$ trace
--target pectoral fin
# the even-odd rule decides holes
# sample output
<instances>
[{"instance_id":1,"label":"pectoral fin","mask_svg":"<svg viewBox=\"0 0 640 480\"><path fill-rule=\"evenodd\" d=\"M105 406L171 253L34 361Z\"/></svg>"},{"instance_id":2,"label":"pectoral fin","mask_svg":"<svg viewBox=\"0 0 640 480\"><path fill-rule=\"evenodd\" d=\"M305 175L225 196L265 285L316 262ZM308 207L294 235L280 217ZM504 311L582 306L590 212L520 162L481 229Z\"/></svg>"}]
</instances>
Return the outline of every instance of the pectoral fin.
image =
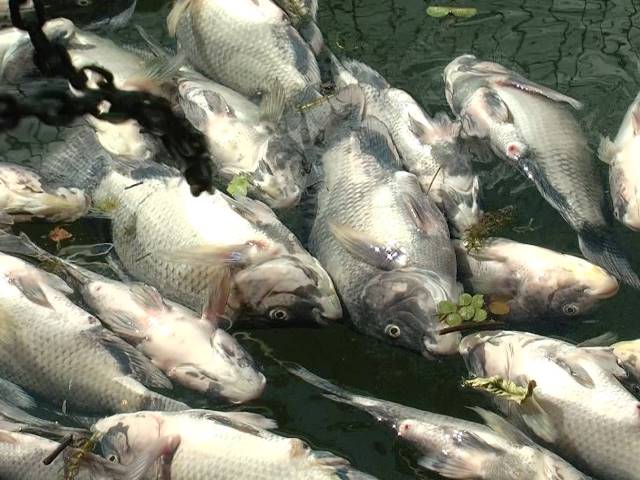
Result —
<instances>
[{"instance_id":1,"label":"pectoral fin","mask_svg":"<svg viewBox=\"0 0 640 480\"><path fill-rule=\"evenodd\" d=\"M224 314L230 292L231 282L231 277L229 269L223 267L212 281L210 290L207 297L206 302L203 309L202 318L216 327L218 326L219 320Z\"/></svg>"},{"instance_id":2,"label":"pectoral fin","mask_svg":"<svg viewBox=\"0 0 640 480\"><path fill-rule=\"evenodd\" d=\"M408 264L408 257L398 246L381 243L365 234L345 225L339 225L334 223L330 223L329 228L335 239L352 255L361 261L382 270L391 270L404 267Z\"/></svg>"},{"instance_id":3,"label":"pectoral fin","mask_svg":"<svg viewBox=\"0 0 640 480\"><path fill-rule=\"evenodd\" d=\"M618 150L613 141L608 137L602 137L598 149L598 156L600 160L607 164L611 165L615 159L618 153Z\"/></svg>"},{"instance_id":4,"label":"pectoral fin","mask_svg":"<svg viewBox=\"0 0 640 480\"><path fill-rule=\"evenodd\" d=\"M499 77L494 83L499 85L512 87L526 92L543 96L553 101L561 103L565 103L577 110L582 109L582 103L575 99L566 95L560 93L550 88L531 81L520 75L514 74L515 75Z\"/></svg>"}]
</instances>

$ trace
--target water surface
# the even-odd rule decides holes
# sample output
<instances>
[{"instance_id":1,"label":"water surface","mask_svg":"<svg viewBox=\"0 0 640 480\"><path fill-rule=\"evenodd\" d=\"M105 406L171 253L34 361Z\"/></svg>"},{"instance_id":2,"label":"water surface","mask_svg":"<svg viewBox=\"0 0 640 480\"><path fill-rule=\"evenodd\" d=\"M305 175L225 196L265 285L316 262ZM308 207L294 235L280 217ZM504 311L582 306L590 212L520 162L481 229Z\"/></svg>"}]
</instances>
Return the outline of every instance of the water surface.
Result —
<instances>
[{"instance_id":1,"label":"water surface","mask_svg":"<svg viewBox=\"0 0 640 480\"><path fill-rule=\"evenodd\" d=\"M430 113L448 109L443 94L442 70L457 55L468 53L505 64L532 79L579 99L586 107L578 113L595 150L601 134L614 135L624 112L640 87L638 53L640 49L640 9L632 0L600 1L557 0L452 2L456 6L474 6L479 14L466 20L429 18L426 14L427 3L416 0L320 0L320 25L330 46L338 53L364 61L382 73L394 85L411 92ZM342 327L327 329L264 330L251 332L244 342L266 373L269 383L264 397L247 408L270 415L279 421L281 431L307 439L316 448L330 450L348 458L359 468L383 479L439 478L416 469L417 452L397 442L395 434L364 413L321 397L320 392L290 376L277 362L284 361L297 362L312 371L359 392L430 411L476 420L466 406L487 403L479 396L458 387L466 371L460 358L433 363L409 352L395 349ZM476 165L483 173L486 209L515 205L518 224L533 226L522 233L508 233L515 240L532 243L579 255L576 236L555 211L520 176L488 156ZM640 294L624 286L617 297L605 304L595 315L568 326L549 325L544 331L578 341L612 330L625 340L640 337ZM172 44L164 32L164 20L169 9L168 1L140 0L134 20L168 45ZM107 222L83 221L69 227L79 242L109 239ZM29 157L38 149L11 136L0 139L0 149L12 149L17 159L38 163ZM636 270L640 272L640 233L635 233L616 227L630 253ZM136 32L131 28L116 35L127 43L141 43ZM48 225L26 229L37 238L47 234ZM47 132L30 123L30 134L46 138ZM184 395L197 406L214 406L193 395ZM600 163L604 183L607 167Z\"/></svg>"}]
</instances>

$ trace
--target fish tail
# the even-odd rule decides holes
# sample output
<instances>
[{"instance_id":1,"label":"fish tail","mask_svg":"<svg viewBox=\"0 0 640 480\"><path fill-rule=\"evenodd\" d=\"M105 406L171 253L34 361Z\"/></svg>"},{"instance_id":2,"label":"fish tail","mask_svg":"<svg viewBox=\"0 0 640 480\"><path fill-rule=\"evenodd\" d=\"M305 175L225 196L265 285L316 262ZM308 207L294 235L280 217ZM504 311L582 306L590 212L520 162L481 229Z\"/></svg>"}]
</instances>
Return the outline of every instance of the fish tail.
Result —
<instances>
[{"instance_id":1,"label":"fish tail","mask_svg":"<svg viewBox=\"0 0 640 480\"><path fill-rule=\"evenodd\" d=\"M623 282L639 290L640 290L640 279L633 269L627 258L626 254L620 245L613 232L609 228L602 226L592 226L578 231L579 245L580 249L584 256L589 260L603 268Z\"/></svg>"}]
</instances>

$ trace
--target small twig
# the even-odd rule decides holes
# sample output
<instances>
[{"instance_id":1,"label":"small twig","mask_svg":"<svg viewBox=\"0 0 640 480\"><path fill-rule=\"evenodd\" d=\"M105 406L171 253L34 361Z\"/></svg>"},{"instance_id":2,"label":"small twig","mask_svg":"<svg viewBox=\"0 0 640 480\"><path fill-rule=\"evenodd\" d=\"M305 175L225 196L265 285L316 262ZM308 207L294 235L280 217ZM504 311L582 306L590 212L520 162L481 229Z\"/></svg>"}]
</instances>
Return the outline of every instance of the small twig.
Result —
<instances>
[{"instance_id":1,"label":"small twig","mask_svg":"<svg viewBox=\"0 0 640 480\"><path fill-rule=\"evenodd\" d=\"M431 189L438 174L439 174L443 167L444 166L440 165L433 176L427 189L425 192L426 195L428 195Z\"/></svg>"},{"instance_id":2,"label":"small twig","mask_svg":"<svg viewBox=\"0 0 640 480\"><path fill-rule=\"evenodd\" d=\"M468 322L455 326L446 328L439 330L438 335L445 335L450 333L474 331L491 330L496 327L501 328L505 326L504 322L477 323L476 323Z\"/></svg>"},{"instance_id":3,"label":"small twig","mask_svg":"<svg viewBox=\"0 0 640 480\"><path fill-rule=\"evenodd\" d=\"M72 444L74 440L73 434L69 434L62 439L59 444L52 453L43 459L43 465L50 465L64 450L66 448Z\"/></svg>"}]
</instances>

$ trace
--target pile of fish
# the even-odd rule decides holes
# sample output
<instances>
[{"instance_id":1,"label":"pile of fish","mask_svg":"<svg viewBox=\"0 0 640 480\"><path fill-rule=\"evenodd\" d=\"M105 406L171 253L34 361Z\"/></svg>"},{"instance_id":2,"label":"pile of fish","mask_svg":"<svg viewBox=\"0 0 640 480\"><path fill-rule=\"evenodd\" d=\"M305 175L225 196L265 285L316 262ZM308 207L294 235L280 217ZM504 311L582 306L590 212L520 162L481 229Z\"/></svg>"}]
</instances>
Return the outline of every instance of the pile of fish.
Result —
<instances>
[{"instance_id":1,"label":"pile of fish","mask_svg":"<svg viewBox=\"0 0 640 480\"><path fill-rule=\"evenodd\" d=\"M291 374L321 389L327 397L371 414L420 452L415 467L457 479L640 479L640 403L632 392L640 379L640 341L594 341L583 346L512 329L536 329L546 321L579 319L618 292L621 283L640 290L640 283L613 231L614 218L633 230L640 230L640 96L630 108L614 141L603 139L599 154L610 166L611 203L596 173L588 138L572 112L582 104L499 64L463 54L444 68L445 96L452 111L429 115L409 93L394 87L369 65L331 53L316 22L317 0L176 0L166 22L177 48L168 50L139 28L143 48L127 48L62 17L49 20L44 34L65 48L76 68L95 64L112 72L117 87L162 95L205 137L220 189L194 197L180 172L162 161L169 155L162 143L133 120L111 123L88 116L63 131L63 141L48 143L36 168L0 161L0 479L374 479L333 453L313 449L301 439L277 433L276 421L251 412L223 408L259 399L269 380L230 330L264 327L328 327L342 320L374 341L411 350L430 360L461 354L474 386L489 394L501 415L474 406L483 423L453 418L350 392L298 366L287 366ZM486 144L498 159L520 171L576 232L582 258L504 238L489 237L470 248L467 233L486 219L481 203L481 186L468 145L471 137ZM70 257L41 248L16 227L25 222L70 223L95 214L110 218L111 244L80 246ZM28 34L9 28L0 31L0 88L11 89L39 79ZM196 409L174 397L178 385L223 410ZM291 213L311 210L311 222L303 228L290 229ZM125 22L134 5L129 4L115 23ZM83 262L83 254L101 257L99 264ZM484 305L495 318L483 326ZM35 406L49 418L33 416Z\"/></svg>"}]
</instances>

